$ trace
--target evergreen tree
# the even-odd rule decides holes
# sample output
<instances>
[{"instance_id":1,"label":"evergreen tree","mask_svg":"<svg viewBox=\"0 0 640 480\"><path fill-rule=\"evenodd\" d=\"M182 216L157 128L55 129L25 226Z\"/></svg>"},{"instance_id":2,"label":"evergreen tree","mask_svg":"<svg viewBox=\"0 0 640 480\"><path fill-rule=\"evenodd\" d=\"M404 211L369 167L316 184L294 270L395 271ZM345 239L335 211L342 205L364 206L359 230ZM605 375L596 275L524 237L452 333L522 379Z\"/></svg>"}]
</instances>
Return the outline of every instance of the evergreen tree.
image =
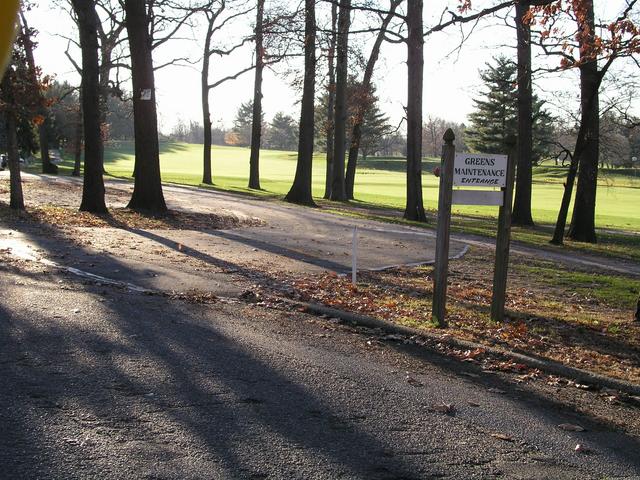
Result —
<instances>
[{"instance_id":1,"label":"evergreen tree","mask_svg":"<svg viewBox=\"0 0 640 480\"><path fill-rule=\"evenodd\" d=\"M294 118L281 112L277 112L274 116L266 135L266 145L268 148L280 150L295 150L297 146L299 132L297 123Z\"/></svg>"},{"instance_id":2,"label":"evergreen tree","mask_svg":"<svg viewBox=\"0 0 640 480\"><path fill-rule=\"evenodd\" d=\"M465 143L474 151L486 153L507 153L506 140L509 136L517 136L517 65L511 60L503 56L494 57L494 64L487 64L487 69L480 71L480 77L487 89L481 93L481 98L474 100L475 106L475 111L469 115L470 125L465 132ZM544 102L534 96L533 105L533 160L535 164L550 152L550 139L553 134L553 118L544 108Z\"/></svg>"},{"instance_id":3,"label":"evergreen tree","mask_svg":"<svg viewBox=\"0 0 640 480\"><path fill-rule=\"evenodd\" d=\"M378 105L378 98L374 93L368 97L368 104L365 113L362 128L362 136L360 144L364 158L379 149L384 136L390 134L392 129L389 124L389 119L380 109ZM329 127L326 121L329 95L326 91L320 98L315 110L316 125L315 136L315 145L317 149L322 150L326 149L326 129ZM352 131L356 113L356 107L355 102L362 101L362 95L358 94L359 90L359 86L354 80L348 85L347 94L347 136L345 140L346 147L349 148L351 141L350 135Z\"/></svg>"},{"instance_id":4,"label":"evergreen tree","mask_svg":"<svg viewBox=\"0 0 640 480\"><path fill-rule=\"evenodd\" d=\"M237 146L249 146L251 142L251 132L253 117L253 101L249 99L249 101L241 103L237 111L235 119L234 119L231 139L233 144ZM264 114L261 119L261 122L264 123Z\"/></svg>"},{"instance_id":5,"label":"evergreen tree","mask_svg":"<svg viewBox=\"0 0 640 480\"><path fill-rule=\"evenodd\" d=\"M377 97L367 110L364 116L362 127L362 135L360 143L360 149L364 160L369 155L375 153L381 149L382 145L382 141L384 137L392 132L392 128L389 123L389 119L387 115L378 108Z\"/></svg>"}]
</instances>

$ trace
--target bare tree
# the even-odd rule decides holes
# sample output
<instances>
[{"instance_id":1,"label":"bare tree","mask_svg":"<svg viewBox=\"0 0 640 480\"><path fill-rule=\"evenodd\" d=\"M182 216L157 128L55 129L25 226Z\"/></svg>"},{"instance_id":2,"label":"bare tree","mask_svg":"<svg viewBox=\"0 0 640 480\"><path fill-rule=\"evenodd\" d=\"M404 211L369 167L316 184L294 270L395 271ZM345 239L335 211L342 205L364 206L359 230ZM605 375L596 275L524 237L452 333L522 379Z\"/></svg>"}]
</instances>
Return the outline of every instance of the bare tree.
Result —
<instances>
[{"instance_id":1,"label":"bare tree","mask_svg":"<svg viewBox=\"0 0 640 480\"><path fill-rule=\"evenodd\" d=\"M80 210L98 213L103 213L107 211L105 200L105 191L103 177L103 154L100 117L100 99L97 31L99 20L93 3L80 0L72 0L72 4L78 20L79 35L82 54L82 77L81 90L85 146L85 159L83 189L83 195Z\"/></svg>"},{"instance_id":2,"label":"bare tree","mask_svg":"<svg viewBox=\"0 0 640 480\"><path fill-rule=\"evenodd\" d=\"M596 242L595 223L595 212L599 153L599 96L603 79L616 59L631 56L640 52L640 33L633 17L637 0L628 0L623 10L611 21L596 22L592 0L577 0L564 9L555 4L531 10L543 18L538 22L545 27L537 34L537 42L546 54L561 57L560 69L578 68L580 72L580 86L581 106L580 123L554 233L551 243L563 244L566 222L575 180L578 175L578 185L571 224L568 234L575 241ZM576 30L566 34L558 25L563 17L569 16L576 26ZM578 59L571 54L575 50L579 52Z\"/></svg>"},{"instance_id":3,"label":"bare tree","mask_svg":"<svg viewBox=\"0 0 640 480\"><path fill-rule=\"evenodd\" d=\"M332 175L332 182L330 196L331 200L343 201L347 199L346 193L345 174L346 130L347 107L346 98L348 67L348 45L351 10L351 0L340 0L339 9L337 37L336 76L336 83L334 119L333 123L334 135Z\"/></svg>"},{"instance_id":4,"label":"bare tree","mask_svg":"<svg viewBox=\"0 0 640 480\"><path fill-rule=\"evenodd\" d=\"M159 159L159 152L154 72L152 56L152 39L150 35L150 18L145 6L145 2L141 0L125 0L126 24L130 48L134 115L135 157L135 180L133 193L128 207L134 209L161 213L167 210L162 190ZM85 141L85 149L89 145ZM88 113L85 108L85 118Z\"/></svg>"},{"instance_id":5,"label":"bare tree","mask_svg":"<svg viewBox=\"0 0 640 480\"><path fill-rule=\"evenodd\" d=\"M315 0L305 0L305 4L304 71L303 92L301 106L297 165L293 184L284 200L294 203L315 206L312 196L311 186L312 182L312 166L314 139L314 113L315 79L316 58L315 54L316 40Z\"/></svg>"},{"instance_id":6,"label":"bare tree","mask_svg":"<svg viewBox=\"0 0 640 480\"><path fill-rule=\"evenodd\" d=\"M331 195L333 159L334 151L334 130L335 100L335 52L337 40L337 25L338 5L334 1L331 5L331 30L327 55L328 73L328 86L327 84L328 97L326 127L326 162L325 189L324 198L329 199Z\"/></svg>"},{"instance_id":7,"label":"bare tree","mask_svg":"<svg viewBox=\"0 0 640 480\"><path fill-rule=\"evenodd\" d=\"M380 28L373 45L364 72L363 78L360 85L362 101L358 102L355 112L351 135L351 140L348 157L346 173L346 191L347 199L354 199L354 190L355 176L364 120L367 111L371 106L373 94L371 81L382 44L385 38L387 28L391 22L395 17L395 13L402 0L390 0L390 4L388 12L382 18L382 22Z\"/></svg>"},{"instance_id":8,"label":"bare tree","mask_svg":"<svg viewBox=\"0 0 640 480\"><path fill-rule=\"evenodd\" d=\"M58 167L52 163L49 154L48 134L49 128L49 113L43 101L43 108L41 114L43 119L42 123L38 126L38 132L40 148L40 153L43 173L58 174ZM23 9L21 7L20 14L20 26L21 30L20 35L22 36L26 60L32 75L36 76L36 67L34 55L34 43L32 39L35 35L35 31L29 28ZM38 94L43 95L39 90Z\"/></svg>"},{"instance_id":9,"label":"bare tree","mask_svg":"<svg viewBox=\"0 0 640 480\"><path fill-rule=\"evenodd\" d=\"M407 112L407 189L406 205L404 215L405 219L422 222L427 221L423 203L422 186L422 111L424 48L423 26L423 5L422 0L407 0L406 22L408 31L407 38L407 60L408 92L406 112Z\"/></svg>"},{"instance_id":10,"label":"bare tree","mask_svg":"<svg viewBox=\"0 0 640 480\"><path fill-rule=\"evenodd\" d=\"M226 0L211 0L198 9L204 14L207 21L201 72L201 96L204 132L203 159L203 176L202 183L207 184L212 184L211 150L212 140L212 127L209 98L211 90L224 83L235 79L254 68L255 64L251 64L230 75L213 82L209 81L211 60L214 55L223 56L229 55L250 41L251 37L244 37L234 44L225 48L214 45L214 35L219 32L230 22L250 12L253 7L236 10L225 17L223 16L227 10Z\"/></svg>"},{"instance_id":11,"label":"bare tree","mask_svg":"<svg viewBox=\"0 0 640 480\"><path fill-rule=\"evenodd\" d=\"M264 0L257 0L257 7L256 22L254 31L255 37L255 67L254 88L250 156L250 170L248 187L252 189L260 189L259 160L261 142L262 126L262 82L264 66L263 24L264 18Z\"/></svg>"}]
</instances>

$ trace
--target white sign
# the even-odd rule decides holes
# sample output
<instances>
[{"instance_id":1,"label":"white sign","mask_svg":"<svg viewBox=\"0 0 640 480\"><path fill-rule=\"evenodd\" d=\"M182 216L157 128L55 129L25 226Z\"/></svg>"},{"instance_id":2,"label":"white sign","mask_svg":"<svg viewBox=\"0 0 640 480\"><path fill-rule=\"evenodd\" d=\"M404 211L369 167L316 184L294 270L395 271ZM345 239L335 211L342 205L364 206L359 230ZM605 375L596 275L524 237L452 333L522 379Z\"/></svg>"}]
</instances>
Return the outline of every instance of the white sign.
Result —
<instances>
[{"instance_id":1,"label":"white sign","mask_svg":"<svg viewBox=\"0 0 640 480\"><path fill-rule=\"evenodd\" d=\"M475 205L498 206L503 206L503 199L504 195L502 191L494 190L463 190L460 189L452 191L452 204L461 205Z\"/></svg>"},{"instance_id":2,"label":"white sign","mask_svg":"<svg viewBox=\"0 0 640 480\"><path fill-rule=\"evenodd\" d=\"M487 154L456 153L454 163L453 186L499 187L503 187L506 185L507 159L507 155Z\"/></svg>"},{"instance_id":3,"label":"white sign","mask_svg":"<svg viewBox=\"0 0 640 480\"><path fill-rule=\"evenodd\" d=\"M144 101L150 101L152 97L152 90L150 89L142 89L141 92L140 99Z\"/></svg>"}]
</instances>

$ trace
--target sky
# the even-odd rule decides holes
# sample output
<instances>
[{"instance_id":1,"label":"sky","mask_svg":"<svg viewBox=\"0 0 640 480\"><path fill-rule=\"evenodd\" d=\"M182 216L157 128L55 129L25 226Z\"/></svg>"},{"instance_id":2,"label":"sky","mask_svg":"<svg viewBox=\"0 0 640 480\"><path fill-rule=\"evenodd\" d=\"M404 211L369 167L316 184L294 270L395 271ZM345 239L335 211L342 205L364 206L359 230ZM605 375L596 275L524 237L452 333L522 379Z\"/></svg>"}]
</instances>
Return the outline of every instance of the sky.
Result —
<instances>
[{"instance_id":1,"label":"sky","mask_svg":"<svg viewBox=\"0 0 640 480\"><path fill-rule=\"evenodd\" d=\"M456 27L427 37L425 43L425 58L423 108L425 118L430 115L465 123L468 114L474 109L473 98L482 87L477 72L498 53L514 56L515 30L495 22L480 22L462 49L456 49L460 42L461 30ZM58 80L78 84L79 77L64 54L68 41L62 36L75 36L74 27L68 13L56 6L52 0L39 0L36 7L28 15L29 25L39 30L36 60L47 74L54 74ZM156 91L161 131L168 133L179 120L187 122L191 120L202 122L200 100L200 62L193 65L166 67L156 72ZM388 114L392 123L397 124L403 118L403 108L406 103L406 45L384 43L374 78L382 110ZM248 72L238 79L224 84L211 92L210 99L213 125L220 124L229 127L240 103L251 99L253 90L253 72ZM266 121L270 120L274 114L281 111L295 118L299 116L298 94L290 86L282 66L276 66L275 71L265 70L263 89L263 105ZM195 61L202 57L202 26L182 32L179 40L168 42L154 53L155 64L162 64L167 58L188 56ZM539 95L548 97L552 105L559 91L570 98L573 109L577 103L577 73L571 72L561 78L555 76L539 81ZM238 70L251 62L251 52L249 47L223 59L214 56L211 69L211 80L216 80ZM234 39L248 30L254 19L252 13L240 18L218 37L221 45L231 45ZM425 2L425 28L436 24L445 5L456 4L455 0L433 0ZM352 41L363 46L365 56L369 55L371 35L360 35ZM605 3L607 11L624 0L611 0ZM493 2L476 0L473 5L477 8ZM357 14L353 25L361 25L363 14ZM294 63L289 67L301 69L303 65ZM80 58L77 49L73 56Z\"/></svg>"}]
</instances>

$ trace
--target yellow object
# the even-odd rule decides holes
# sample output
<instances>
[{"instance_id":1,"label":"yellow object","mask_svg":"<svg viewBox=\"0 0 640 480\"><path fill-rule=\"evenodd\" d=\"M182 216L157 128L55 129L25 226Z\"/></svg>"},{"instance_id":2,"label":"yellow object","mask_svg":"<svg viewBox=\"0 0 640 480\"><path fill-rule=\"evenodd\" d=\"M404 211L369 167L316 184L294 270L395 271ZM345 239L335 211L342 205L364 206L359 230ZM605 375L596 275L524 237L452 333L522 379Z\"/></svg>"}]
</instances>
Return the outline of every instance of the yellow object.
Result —
<instances>
[{"instance_id":1,"label":"yellow object","mask_svg":"<svg viewBox=\"0 0 640 480\"><path fill-rule=\"evenodd\" d=\"M5 68L10 55L15 34L17 12L19 7L19 0L0 0L0 79L4 72Z\"/></svg>"}]
</instances>

